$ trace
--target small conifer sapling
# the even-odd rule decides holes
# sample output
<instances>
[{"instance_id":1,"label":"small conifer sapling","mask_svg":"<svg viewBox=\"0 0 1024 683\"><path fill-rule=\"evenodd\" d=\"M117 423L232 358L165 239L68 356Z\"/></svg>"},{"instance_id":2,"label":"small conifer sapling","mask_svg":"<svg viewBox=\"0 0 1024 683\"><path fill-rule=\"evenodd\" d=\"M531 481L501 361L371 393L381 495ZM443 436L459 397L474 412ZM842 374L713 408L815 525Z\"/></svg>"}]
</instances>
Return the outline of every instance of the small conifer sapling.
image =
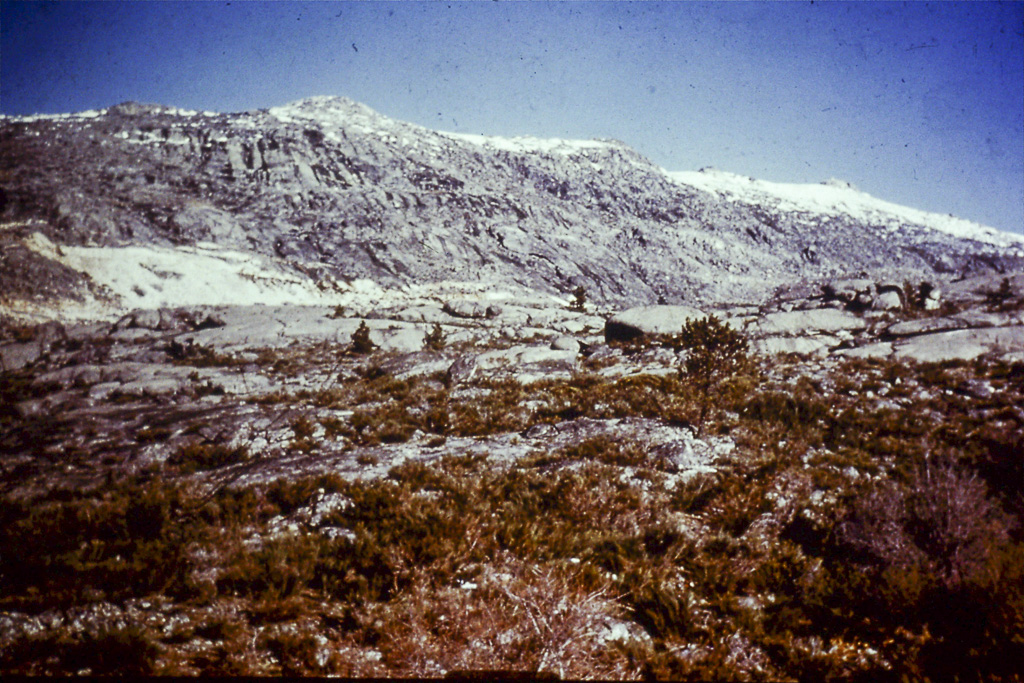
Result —
<instances>
[{"instance_id":1,"label":"small conifer sapling","mask_svg":"<svg viewBox=\"0 0 1024 683\"><path fill-rule=\"evenodd\" d=\"M587 296L585 288L581 285L575 288L573 292L574 299L569 306L570 310L577 312L583 312L585 309L585 305Z\"/></svg>"},{"instance_id":2,"label":"small conifer sapling","mask_svg":"<svg viewBox=\"0 0 1024 683\"><path fill-rule=\"evenodd\" d=\"M357 329L351 336L352 346L352 352L359 354L368 354L373 352L378 347L370 338L370 331L364 320Z\"/></svg>"}]
</instances>

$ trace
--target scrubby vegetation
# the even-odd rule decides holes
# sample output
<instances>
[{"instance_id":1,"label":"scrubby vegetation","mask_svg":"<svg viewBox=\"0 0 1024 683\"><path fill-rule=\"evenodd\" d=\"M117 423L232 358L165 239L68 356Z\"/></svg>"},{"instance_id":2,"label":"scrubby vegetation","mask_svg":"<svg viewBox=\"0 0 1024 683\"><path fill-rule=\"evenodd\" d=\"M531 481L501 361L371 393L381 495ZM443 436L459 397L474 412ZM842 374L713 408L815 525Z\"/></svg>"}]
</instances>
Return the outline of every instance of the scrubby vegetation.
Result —
<instances>
[{"instance_id":1,"label":"scrubby vegetation","mask_svg":"<svg viewBox=\"0 0 1024 683\"><path fill-rule=\"evenodd\" d=\"M369 329L364 319L360 324L356 331L351 335L351 346L353 353L360 354L366 354L370 353L377 348L376 344L371 340Z\"/></svg>"},{"instance_id":2,"label":"scrubby vegetation","mask_svg":"<svg viewBox=\"0 0 1024 683\"><path fill-rule=\"evenodd\" d=\"M705 318L688 320L673 341L675 348L686 350L685 370L687 379L694 385L700 405L700 413L697 424L699 434L702 429L712 406L712 397L726 381L745 371L750 372L751 360L748 353L748 344L744 336L713 316Z\"/></svg>"},{"instance_id":3,"label":"scrubby vegetation","mask_svg":"<svg viewBox=\"0 0 1024 683\"><path fill-rule=\"evenodd\" d=\"M1021 680L1016 664L1024 658L1024 365L988 361L923 364L852 360L807 372L808 360L778 358L760 365L721 323L708 322L666 346L689 350L677 371L616 377L583 370L570 378L527 384L484 377L450 390L439 374L397 379L371 357L361 371L316 388L266 398L263 404L288 415L286 452L314 457L324 441L346 441L352 448L505 434L581 419L647 418L729 440L711 470L686 470L642 441L596 435L497 464L482 447L476 455L411 457L379 478L308 477L226 485L208 476L252 463L254 452L193 438L158 467L116 474L93 488L55 488L28 498L5 498L0 514L0 672L23 674L101 674L441 676L454 671L522 670L568 677L752 680ZM148 445L169 437L151 429L137 436ZM361 450L362 464L377 466L373 450Z\"/></svg>"},{"instance_id":4,"label":"scrubby vegetation","mask_svg":"<svg viewBox=\"0 0 1024 683\"><path fill-rule=\"evenodd\" d=\"M573 300L570 302L569 309L576 312L584 312L586 308L587 293L584 287L580 285L573 290Z\"/></svg>"}]
</instances>

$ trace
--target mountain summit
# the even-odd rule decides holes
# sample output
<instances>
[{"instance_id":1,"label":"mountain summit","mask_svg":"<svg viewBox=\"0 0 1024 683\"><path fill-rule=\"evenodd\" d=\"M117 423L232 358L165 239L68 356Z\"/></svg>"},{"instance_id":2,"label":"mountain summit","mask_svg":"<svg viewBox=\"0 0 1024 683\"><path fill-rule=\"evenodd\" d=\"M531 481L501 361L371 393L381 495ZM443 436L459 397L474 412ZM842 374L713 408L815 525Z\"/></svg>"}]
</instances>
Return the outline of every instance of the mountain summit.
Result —
<instances>
[{"instance_id":1,"label":"mountain summit","mask_svg":"<svg viewBox=\"0 0 1024 683\"><path fill-rule=\"evenodd\" d=\"M621 142L508 138L439 132L389 118L345 97L316 97L265 110L225 114L129 103L79 114L3 118L0 124L1 303L10 311L32 312L75 301L126 308L209 303L332 302L366 279L384 287L443 282L472 282L563 295L582 285L593 300L619 304L660 302L759 302L777 287L794 281L863 274L896 280L1021 269L1024 259L1024 238L947 216L931 214L877 200L839 181L807 186L770 183L713 170L669 174Z\"/></svg>"}]
</instances>

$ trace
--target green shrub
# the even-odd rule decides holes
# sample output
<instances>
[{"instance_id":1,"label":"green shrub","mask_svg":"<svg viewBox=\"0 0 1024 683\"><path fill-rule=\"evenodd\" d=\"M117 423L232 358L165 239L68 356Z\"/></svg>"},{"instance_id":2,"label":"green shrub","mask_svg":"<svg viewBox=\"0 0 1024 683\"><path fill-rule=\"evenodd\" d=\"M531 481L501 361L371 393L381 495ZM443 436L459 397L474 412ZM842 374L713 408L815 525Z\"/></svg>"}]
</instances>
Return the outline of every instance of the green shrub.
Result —
<instances>
[{"instance_id":1,"label":"green shrub","mask_svg":"<svg viewBox=\"0 0 1024 683\"><path fill-rule=\"evenodd\" d=\"M249 452L246 446L239 446L233 447L222 444L213 444L197 442L192 442L179 448L167 458L168 464L178 467L182 473L186 474L201 471L213 470L243 462L249 459Z\"/></svg>"},{"instance_id":2,"label":"green shrub","mask_svg":"<svg viewBox=\"0 0 1024 683\"><path fill-rule=\"evenodd\" d=\"M153 591L187 592L188 547L200 534L196 521L184 517L189 500L180 487L160 482L140 483L131 481L106 488L95 496L74 496L69 499L5 505L0 530L0 548L18 548L18 553L0 553L0 603L27 608L67 605L77 602L140 596Z\"/></svg>"},{"instance_id":3,"label":"green shrub","mask_svg":"<svg viewBox=\"0 0 1024 683\"><path fill-rule=\"evenodd\" d=\"M436 351L442 350L446 345L446 336L440 324L439 323L435 323L430 332L425 337L424 341L427 348Z\"/></svg>"},{"instance_id":4,"label":"green shrub","mask_svg":"<svg viewBox=\"0 0 1024 683\"><path fill-rule=\"evenodd\" d=\"M948 463L920 465L913 468L906 483L902 485L882 480L853 501L848 518L840 525L839 541L864 562L883 567L917 568L947 588L954 588L974 577L986 567L993 548L1007 543L1010 524L1004 513L988 496L985 485L976 477Z\"/></svg>"},{"instance_id":5,"label":"green shrub","mask_svg":"<svg viewBox=\"0 0 1024 683\"><path fill-rule=\"evenodd\" d=\"M713 394L725 381L750 368L751 361L748 351L748 343L743 335L712 315L705 318L687 320L680 333L673 338L672 345L678 350L687 350L684 366L688 380L696 387L700 408L700 412L697 424L698 432L702 430L713 403Z\"/></svg>"},{"instance_id":6,"label":"green shrub","mask_svg":"<svg viewBox=\"0 0 1024 683\"><path fill-rule=\"evenodd\" d=\"M353 353L360 354L368 354L377 349L377 345L370 339L370 331L364 320L360 324L356 331L351 335L351 349Z\"/></svg>"},{"instance_id":7,"label":"green shrub","mask_svg":"<svg viewBox=\"0 0 1024 683\"><path fill-rule=\"evenodd\" d=\"M307 588L314 575L318 557L324 549L324 541L316 537L299 534L276 537L267 541L255 551L242 547L226 563L216 582L217 591L223 595L242 596L263 600L280 601L297 594Z\"/></svg>"},{"instance_id":8,"label":"green shrub","mask_svg":"<svg viewBox=\"0 0 1024 683\"><path fill-rule=\"evenodd\" d=\"M576 312L584 312L587 296L585 288L581 285L573 289L573 300L569 306L569 310Z\"/></svg>"},{"instance_id":9,"label":"green shrub","mask_svg":"<svg viewBox=\"0 0 1024 683\"><path fill-rule=\"evenodd\" d=\"M607 436L596 436L550 453L540 453L520 462L525 467L544 467L576 461L597 462L624 467L630 466L637 467L648 464L647 452L638 443L617 441Z\"/></svg>"},{"instance_id":10,"label":"green shrub","mask_svg":"<svg viewBox=\"0 0 1024 683\"><path fill-rule=\"evenodd\" d=\"M9 675L110 676L151 676L157 673L157 664L161 650L151 635L138 625L109 629L96 633L88 633L39 635L19 641L9 648L0 649L0 669Z\"/></svg>"}]
</instances>

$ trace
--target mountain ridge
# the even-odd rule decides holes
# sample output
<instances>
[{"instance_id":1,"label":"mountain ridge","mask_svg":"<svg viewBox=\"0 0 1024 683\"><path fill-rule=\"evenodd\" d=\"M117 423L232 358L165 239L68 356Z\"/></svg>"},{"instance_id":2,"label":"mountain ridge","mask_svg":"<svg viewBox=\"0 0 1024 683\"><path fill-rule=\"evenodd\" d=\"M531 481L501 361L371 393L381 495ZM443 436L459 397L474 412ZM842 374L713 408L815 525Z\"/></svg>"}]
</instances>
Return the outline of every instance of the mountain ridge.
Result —
<instances>
[{"instance_id":1,"label":"mountain ridge","mask_svg":"<svg viewBox=\"0 0 1024 683\"><path fill-rule=\"evenodd\" d=\"M189 269L134 282L101 275L129 256L139 263L140 254L113 249L176 250L182 258L205 250L225 264L241 252L252 262L248 278L296 282L304 292L322 292L321 304L344 296L361 280L386 288L468 280L562 296L582 285L594 299L620 305L656 302L757 302L792 281L865 274L882 279L950 278L991 271L1012 273L1024 265L1024 237L884 202L845 186L768 183L718 171L668 173L622 142L500 137L441 132L389 118L349 98L315 97L282 106L229 115L131 103L75 114L0 119L0 234L8 256L0 266L6 309L24 311L31 301L41 310L60 300L104 300L116 307L156 305L158 298L133 295L191 277ZM245 274L237 267L225 287ZM38 272L54 274L41 287ZM160 271L156 262L141 270Z\"/></svg>"}]
</instances>

